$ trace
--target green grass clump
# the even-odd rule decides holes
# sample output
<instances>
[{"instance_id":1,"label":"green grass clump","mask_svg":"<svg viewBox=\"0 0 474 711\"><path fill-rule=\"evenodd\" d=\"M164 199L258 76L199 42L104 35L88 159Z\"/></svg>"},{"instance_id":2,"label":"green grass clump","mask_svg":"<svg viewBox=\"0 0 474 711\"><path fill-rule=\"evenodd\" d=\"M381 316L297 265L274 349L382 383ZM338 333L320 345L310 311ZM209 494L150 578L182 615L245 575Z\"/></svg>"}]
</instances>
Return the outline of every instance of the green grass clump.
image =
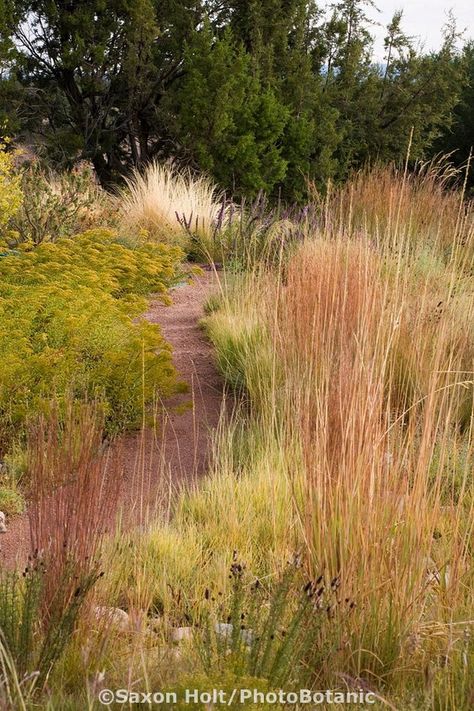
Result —
<instances>
[{"instance_id":1,"label":"green grass clump","mask_svg":"<svg viewBox=\"0 0 474 711\"><path fill-rule=\"evenodd\" d=\"M212 587L220 592L224 600L230 595L228 572L232 562L233 551L237 550L254 575L271 579L277 566L297 548L299 537L295 522L288 514L288 501L296 494L287 477L288 462L267 428L251 431L235 421L231 430L224 430L216 445L219 468L203 481L198 489L182 492L177 501L173 518L169 523L155 522L146 529L119 534L104 556L108 559L113 553L114 567L101 592L105 602L162 615L173 624L183 625L201 619L205 588Z\"/></svg>"},{"instance_id":2,"label":"green grass clump","mask_svg":"<svg viewBox=\"0 0 474 711\"><path fill-rule=\"evenodd\" d=\"M5 486L0 486L0 511L2 511L8 515L13 515L22 513L25 507L25 503L24 498L21 493L16 490L16 489Z\"/></svg>"},{"instance_id":3,"label":"green grass clump","mask_svg":"<svg viewBox=\"0 0 474 711\"><path fill-rule=\"evenodd\" d=\"M0 702L4 708L30 708L36 693L43 690L49 676L61 658L74 633L83 606L100 574L96 569L80 573L74 567L57 582L57 594L46 614L42 608L43 600L45 569L43 562L37 558L29 560L29 566L22 572L3 573L0 580ZM74 580L74 593L62 599L63 587L71 584L68 575Z\"/></svg>"},{"instance_id":4,"label":"green grass clump","mask_svg":"<svg viewBox=\"0 0 474 711\"><path fill-rule=\"evenodd\" d=\"M13 441L22 436L27 418L46 410L52 398L62 399L66 393L76 399L92 396L101 400L109 432L140 425L143 415L143 404L149 405L157 393L163 397L177 390L177 377L171 361L171 352L158 327L138 318L146 308L145 295L154 292L166 299L166 292L179 276L180 249L150 244L129 248L117 243L115 233L108 230L91 230L72 239L63 239L34 248L28 245L18 252L11 252L0 259L0 355L3 365L0 375L0 450L7 451Z\"/></svg>"},{"instance_id":5,"label":"green grass clump","mask_svg":"<svg viewBox=\"0 0 474 711\"><path fill-rule=\"evenodd\" d=\"M262 314L268 307L265 290L266 278L254 282L258 275L254 274L239 277L226 284L226 296L218 301L214 299L208 303L202 324L215 348L216 363L227 384L240 395L248 396L249 401L254 404L261 401L272 388L273 384L280 382L280 374L273 347L269 324L262 318ZM254 288L258 293L258 297L253 294Z\"/></svg>"}]
</instances>

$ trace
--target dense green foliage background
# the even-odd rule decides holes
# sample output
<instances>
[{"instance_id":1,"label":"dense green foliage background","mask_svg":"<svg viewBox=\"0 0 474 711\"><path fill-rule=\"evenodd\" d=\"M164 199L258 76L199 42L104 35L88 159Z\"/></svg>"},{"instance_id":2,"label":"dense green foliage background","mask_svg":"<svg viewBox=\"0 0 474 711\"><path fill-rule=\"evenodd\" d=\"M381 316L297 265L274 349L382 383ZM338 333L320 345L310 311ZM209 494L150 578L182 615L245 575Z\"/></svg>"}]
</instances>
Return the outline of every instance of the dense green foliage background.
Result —
<instances>
[{"instance_id":1,"label":"dense green foliage background","mask_svg":"<svg viewBox=\"0 0 474 711\"><path fill-rule=\"evenodd\" d=\"M328 10L312 0L158 0L83 0L71 2L0 0L1 103L6 132L37 145L55 165L69 167L82 158L92 161L103 185L110 185L134 167L154 159L172 158L210 173L222 186L236 193L252 196L261 189L288 199L302 199L308 177L322 187L330 179L339 180L369 160L390 161L404 157L413 127L412 157L417 160L439 151L456 149L456 162L465 162L474 139L472 104L473 48L469 43L461 52L454 23L448 22L440 51L422 54L404 32L401 13L397 13L387 28L384 61L375 61L367 9L372 0L339 0Z\"/></svg>"}]
</instances>

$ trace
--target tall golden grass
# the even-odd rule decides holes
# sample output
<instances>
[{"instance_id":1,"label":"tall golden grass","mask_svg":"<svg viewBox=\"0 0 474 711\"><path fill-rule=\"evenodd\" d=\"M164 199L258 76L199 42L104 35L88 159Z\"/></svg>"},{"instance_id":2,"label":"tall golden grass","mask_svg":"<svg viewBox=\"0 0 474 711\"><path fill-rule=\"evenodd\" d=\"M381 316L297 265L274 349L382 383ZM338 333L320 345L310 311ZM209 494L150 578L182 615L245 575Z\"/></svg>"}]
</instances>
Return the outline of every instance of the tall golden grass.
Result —
<instances>
[{"instance_id":1,"label":"tall golden grass","mask_svg":"<svg viewBox=\"0 0 474 711\"><path fill-rule=\"evenodd\" d=\"M472 541L474 514L473 448L474 298L472 279L472 211L459 193L451 193L430 174L422 177L378 169L343 189L327 203L326 232L312 235L275 273L256 273L231 292L220 311L210 318L209 330L223 365L246 387L252 402L252 416L266 425L268 440L277 435L285 451L285 475L293 484L293 499L287 502L287 522L296 512L300 539L310 572L335 581L340 590L340 605L327 613L339 620L326 628L327 639L338 637L338 654L328 659L323 675L329 684L340 674L365 681L400 698L415 698L447 708L468 708L473 650L466 641L472 635L473 575ZM247 337L249 319L261 339ZM349 213L344 212L350 195Z\"/></svg>"},{"instance_id":2,"label":"tall golden grass","mask_svg":"<svg viewBox=\"0 0 474 711\"><path fill-rule=\"evenodd\" d=\"M406 275L396 274L402 265L394 263L392 275L385 261L367 243L342 240L308 243L289 263L286 285L281 294L276 344L285 368L285 395L281 413L302 451L305 491L298 508L305 545L313 574L325 570L330 577L340 577L344 596L358 603L341 629L340 665L344 672L369 679L378 685L396 677L401 680L413 664L421 676L429 646L446 655L464 640L460 621L468 619L473 600L467 585L472 579L472 426L472 340L465 335L474 322L472 297L461 326L449 309L439 313L422 282L416 295L407 290ZM471 406L469 417L459 413L466 395Z\"/></svg>"},{"instance_id":3,"label":"tall golden grass","mask_svg":"<svg viewBox=\"0 0 474 711\"><path fill-rule=\"evenodd\" d=\"M465 173L455 170L443 156L425 163L418 163L413 170L394 165L367 167L358 172L341 188L330 188L323 202L324 228L325 233L357 235L364 234L378 242L389 243L403 252L432 252L440 259L449 259L461 250L463 258L470 261L473 257L474 212L471 202L465 199ZM318 193L312 188L312 194L319 201ZM472 247L466 251L467 243Z\"/></svg>"}]
</instances>

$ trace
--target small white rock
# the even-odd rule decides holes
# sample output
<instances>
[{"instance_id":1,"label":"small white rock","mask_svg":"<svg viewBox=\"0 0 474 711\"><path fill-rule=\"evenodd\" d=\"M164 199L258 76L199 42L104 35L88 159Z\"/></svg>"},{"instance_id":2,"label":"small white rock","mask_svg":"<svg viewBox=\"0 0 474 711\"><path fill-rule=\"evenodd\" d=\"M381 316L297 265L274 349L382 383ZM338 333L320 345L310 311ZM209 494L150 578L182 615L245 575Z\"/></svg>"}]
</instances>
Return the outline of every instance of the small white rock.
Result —
<instances>
[{"instance_id":1,"label":"small white rock","mask_svg":"<svg viewBox=\"0 0 474 711\"><path fill-rule=\"evenodd\" d=\"M227 638L232 636L233 629L233 625L228 623L218 622L217 622L215 626L215 632L216 634Z\"/></svg>"},{"instance_id":2,"label":"small white rock","mask_svg":"<svg viewBox=\"0 0 474 711\"><path fill-rule=\"evenodd\" d=\"M216 634L229 639L232 635L233 629L233 625L229 623L218 622L215 626L215 632ZM240 629L240 637L243 642L248 646L252 644L254 640L254 631L251 629Z\"/></svg>"},{"instance_id":3,"label":"small white rock","mask_svg":"<svg viewBox=\"0 0 474 711\"><path fill-rule=\"evenodd\" d=\"M7 532L6 519L4 512L0 511L0 533L5 533Z\"/></svg>"},{"instance_id":4,"label":"small white rock","mask_svg":"<svg viewBox=\"0 0 474 711\"><path fill-rule=\"evenodd\" d=\"M97 606L94 611L96 619L101 621L104 620L110 625L121 631L126 631L130 625L130 619L128 613L121 609L116 607Z\"/></svg>"},{"instance_id":5,"label":"small white rock","mask_svg":"<svg viewBox=\"0 0 474 711\"><path fill-rule=\"evenodd\" d=\"M179 627L171 629L171 640L176 643L192 639L193 633L193 627Z\"/></svg>"},{"instance_id":6,"label":"small white rock","mask_svg":"<svg viewBox=\"0 0 474 711\"><path fill-rule=\"evenodd\" d=\"M247 647L251 647L254 642L255 635L253 630L251 629L245 629L240 631L240 636L243 642Z\"/></svg>"}]
</instances>

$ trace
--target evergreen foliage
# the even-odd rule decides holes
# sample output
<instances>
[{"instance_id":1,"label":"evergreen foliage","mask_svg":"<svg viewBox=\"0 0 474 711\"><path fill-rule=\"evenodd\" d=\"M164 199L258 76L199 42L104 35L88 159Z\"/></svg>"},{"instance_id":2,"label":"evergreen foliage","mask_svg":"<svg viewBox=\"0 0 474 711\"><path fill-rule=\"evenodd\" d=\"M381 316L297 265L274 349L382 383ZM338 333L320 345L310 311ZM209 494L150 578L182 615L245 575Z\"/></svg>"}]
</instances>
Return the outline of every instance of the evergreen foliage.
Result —
<instances>
[{"instance_id":1,"label":"evergreen foliage","mask_svg":"<svg viewBox=\"0 0 474 711\"><path fill-rule=\"evenodd\" d=\"M458 166L464 166L470 158L474 145L474 42L470 41L465 47L461 56L456 59L457 66L464 74L464 80L461 86L460 102L454 107L452 122L443 130L434 147L442 152L451 154L451 160ZM472 186L474 176L473 165L471 160L469 180Z\"/></svg>"},{"instance_id":2,"label":"evergreen foliage","mask_svg":"<svg viewBox=\"0 0 474 711\"><path fill-rule=\"evenodd\" d=\"M289 200L304 200L307 177L323 188L329 179L342 179L369 160L398 161L405 155L412 131L412 158L428 158L442 132L446 137L462 134L468 143L470 106L466 68L471 50L466 48L464 60L458 56L456 28L448 20L443 46L436 52L422 53L404 31L402 14L397 12L387 28L384 60L374 58L371 24L367 12L372 0L338 0L326 14L311 0L285 0L241 1L191 0L184 2L136 0L57 2L2 0L0 16L2 77L0 89L11 131L36 143L55 164L68 167L85 158L93 163L103 185L110 185L135 167L171 157L208 173L225 189L252 196L261 189ZM448 134L454 111L456 134Z\"/></svg>"}]
</instances>

